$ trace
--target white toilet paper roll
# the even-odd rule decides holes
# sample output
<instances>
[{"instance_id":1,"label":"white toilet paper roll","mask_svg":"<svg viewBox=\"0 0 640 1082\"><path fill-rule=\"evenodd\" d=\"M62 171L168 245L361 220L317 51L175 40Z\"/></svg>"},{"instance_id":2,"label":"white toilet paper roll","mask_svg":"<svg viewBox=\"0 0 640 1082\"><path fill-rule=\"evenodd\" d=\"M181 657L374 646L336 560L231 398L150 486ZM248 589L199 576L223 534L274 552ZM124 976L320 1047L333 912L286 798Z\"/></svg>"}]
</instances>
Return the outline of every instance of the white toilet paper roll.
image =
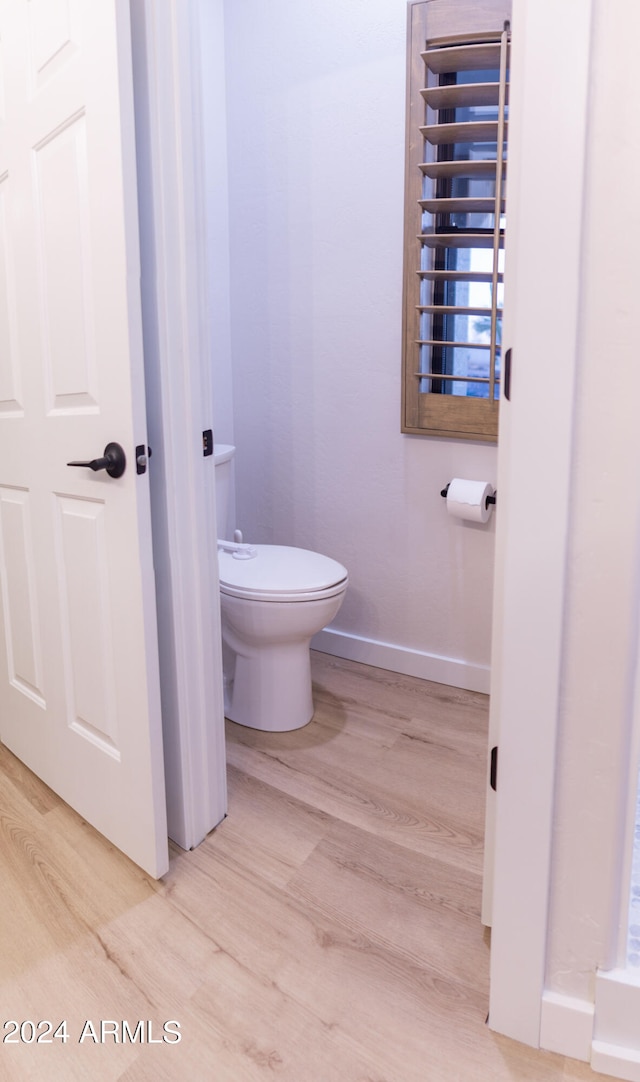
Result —
<instances>
[{"instance_id":1,"label":"white toilet paper roll","mask_svg":"<svg viewBox=\"0 0 640 1082\"><path fill-rule=\"evenodd\" d=\"M467 521L483 523L487 522L491 514L493 507L492 503L487 506L487 497L494 495L494 487L487 482L455 478L449 484L446 498L447 510L451 516Z\"/></svg>"}]
</instances>

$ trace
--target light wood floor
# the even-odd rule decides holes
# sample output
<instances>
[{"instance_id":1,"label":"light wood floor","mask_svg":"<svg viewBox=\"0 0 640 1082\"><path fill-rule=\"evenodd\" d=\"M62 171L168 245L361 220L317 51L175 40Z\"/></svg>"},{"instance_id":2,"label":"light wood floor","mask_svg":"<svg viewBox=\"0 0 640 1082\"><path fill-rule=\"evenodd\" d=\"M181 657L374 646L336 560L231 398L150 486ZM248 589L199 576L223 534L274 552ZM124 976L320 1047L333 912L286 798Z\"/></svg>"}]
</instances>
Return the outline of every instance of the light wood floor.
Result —
<instances>
[{"instance_id":1,"label":"light wood floor","mask_svg":"<svg viewBox=\"0 0 640 1082\"><path fill-rule=\"evenodd\" d=\"M0 1020L67 1022L68 1041L0 1046L0 1079L7 1082L116 1082L254 1082L474 1082L581 1082L605 1079L582 1064L526 1048L492 1033L487 1027L489 943L480 916L487 698L317 654L313 658L317 709L311 725L293 734L263 734L228 725L229 816L192 854L173 848L170 872L163 882L153 882L91 829L5 750L0 748L0 882L2 890ZM101 1021L151 1022L152 1043L97 1043L83 1027L90 1020L99 1039ZM171 1019L180 1023L181 1042L162 1043L162 1025Z\"/></svg>"}]
</instances>

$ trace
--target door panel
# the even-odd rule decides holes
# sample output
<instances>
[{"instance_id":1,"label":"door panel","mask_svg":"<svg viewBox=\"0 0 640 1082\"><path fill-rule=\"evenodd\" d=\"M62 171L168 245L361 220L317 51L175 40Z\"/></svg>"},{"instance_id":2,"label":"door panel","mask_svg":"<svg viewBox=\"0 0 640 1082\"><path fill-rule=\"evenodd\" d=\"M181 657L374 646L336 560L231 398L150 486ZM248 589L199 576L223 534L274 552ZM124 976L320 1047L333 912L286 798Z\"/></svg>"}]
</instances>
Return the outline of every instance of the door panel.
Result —
<instances>
[{"instance_id":1,"label":"door panel","mask_svg":"<svg viewBox=\"0 0 640 1082\"><path fill-rule=\"evenodd\" d=\"M0 123L0 529L0 584L2 595L0 641L0 739L82 815L152 875L162 875L168 866L156 625L148 477L135 472L135 446L146 442L138 248L128 4L119 0L0 0L4 118ZM97 459L112 440L124 447L128 466L120 478L67 463Z\"/></svg>"},{"instance_id":2,"label":"door panel","mask_svg":"<svg viewBox=\"0 0 640 1082\"><path fill-rule=\"evenodd\" d=\"M117 708L115 700L115 670L112 646L113 638L113 619L110 602L112 589L109 581L105 524L106 506L104 502L73 499L59 496L56 501L56 526L57 560L60 578L61 618L61 638L67 687L68 723L75 732L92 741L104 751L119 759L118 743Z\"/></svg>"},{"instance_id":3,"label":"door panel","mask_svg":"<svg viewBox=\"0 0 640 1082\"><path fill-rule=\"evenodd\" d=\"M37 257L41 274L41 317L43 340L44 377L47 389L47 412L74 409L97 413L97 381L92 296L95 288L92 279L87 161L86 116L76 116L41 143L35 150L36 218Z\"/></svg>"},{"instance_id":4,"label":"door panel","mask_svg":"<svg viewBox=\"0 0 640 1082\"><path fill-rule=\"evenodd\" d=\"M33 93L41 90L49 79L53 78L80 48L80 21L75 12L78 4L73 0L31 0L28 7L29 27L30 82Z\"/></svg>"},{"instance_id":5,"label":"door panel","mask_svg":"<svg viewBox=\"0 0 640 1082\"><path fill-rule=\"evenodd\" d=\"M11 239L7 230L6 201L9 196L9 181L6 173L0 173L0 414L22 416L21 395L19 373L13 254L11 248Z\"/></svg>"},{"instance_id":6,"label":"door panel","mask_svg":"<svg viewBox=\"0 0 640 1082\"><path fill-rule=\"evenodd\" d=\"M3 489L0 493L0 571L2 578L3 615L6 630L8 677L12 686L42 708L46 708L43 692L43 663L38 600L35 587L33 545L28 492L18 489Z\"/></svg>"}]
</instances>

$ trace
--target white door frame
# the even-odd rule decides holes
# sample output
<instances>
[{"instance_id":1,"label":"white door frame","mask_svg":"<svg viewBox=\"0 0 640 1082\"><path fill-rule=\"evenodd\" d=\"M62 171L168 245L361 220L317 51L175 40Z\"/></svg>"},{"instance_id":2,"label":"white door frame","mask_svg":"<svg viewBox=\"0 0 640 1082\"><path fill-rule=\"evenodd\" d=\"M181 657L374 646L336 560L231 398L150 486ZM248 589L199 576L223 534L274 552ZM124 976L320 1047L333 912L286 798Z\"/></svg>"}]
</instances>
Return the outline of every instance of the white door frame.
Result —
<instances>
[{"instance_id":1,"label":"white door frame","mask_svg":"<svg viewBox=\"0 0 640 1082\"><path fill-rule=\"evenodd\" d=\"M150 472L156 578L169 836L186 850L197 845L226 814L226 768L215 506L214 457L203 453L203 433L212 427L213 401L206 237L198 5L177 0L131 0L141 241L142 289L149 438L151 449Z\"/></svg>"},{"instance_id":2,"label":"white door frame","mask_svg":"<svg viewBox=\"0 0 640 1082\"><path fill-rule=\"evenodd\" d=\"M530 1045L539 1046L546 961L558 720L560 704L563 623L566 592L566 556L570 501L576 361L579 344L580 267L589 66L590 4L577 0L558 5L552 0L514 0L510 90L509 217L505 273L505 350L511 346L513 367L511 401L501 403L498 489L500 496L496 543L495 637L492 664L492 737L499 746L495 844L492 905L485 918L492 923L490 1027ZM547 223L554 239L553 265L563 269L562 303L550 282L550 247L542 223ZM557 186L549 180L552 169L559 171L566 194L559 214Z\"/></svg>"},{"instance_id":3,"label":"white door frame","mask_svg":"<svg viewBox=\"0 0 640 1082\"><path fill-rule=\"evenodd\" d=\"M572 0L559 6L552 0L514 0L507 262L505 343L513 349L512 397L502 408L498 485L500 491L492 727L499 750L493 890L490 1027L520 1041L591 1062L597 1070L640 1081L640 981L624 967L630 855L640 744L639 580L640 496L637 479L640 444L636 415L640 384L636 355L637 291L635 280L640 223L635 213L614 233L601 207L635 205L640 169L640 142L630 90L640 13L599 0ZM544 222L553 235L553 267L547 244L536 235ZM615 320L607 317L615 298Z\"/></svg>"}]
</instances>

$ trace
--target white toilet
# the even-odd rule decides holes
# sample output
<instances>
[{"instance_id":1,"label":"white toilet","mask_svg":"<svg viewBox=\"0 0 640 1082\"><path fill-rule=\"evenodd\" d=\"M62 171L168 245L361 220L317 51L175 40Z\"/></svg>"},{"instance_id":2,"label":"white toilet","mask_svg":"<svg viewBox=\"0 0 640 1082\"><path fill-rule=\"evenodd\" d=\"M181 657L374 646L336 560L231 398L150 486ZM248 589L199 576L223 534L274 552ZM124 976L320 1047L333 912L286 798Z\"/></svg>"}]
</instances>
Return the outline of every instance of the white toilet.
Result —
<instances>
[{"instance_id":1,"label":"white toilet","mask_svg":"<svg viewBox=\"0 0 640 1082\"><path fill-rule=\"evenodd\" d=\"M311 551L284 546L244 544L240 541L218 540L218 553L225 670L225 714L230 720L255 729L278 732L290 731L307 725L313 714L309 649L311 638L334 618L340 608L348 583L348 572L335 560ZM226 534L231 480L231 463L235 448L229 445L215 445L217 531Z\"/></svg>"}]
</instances>

